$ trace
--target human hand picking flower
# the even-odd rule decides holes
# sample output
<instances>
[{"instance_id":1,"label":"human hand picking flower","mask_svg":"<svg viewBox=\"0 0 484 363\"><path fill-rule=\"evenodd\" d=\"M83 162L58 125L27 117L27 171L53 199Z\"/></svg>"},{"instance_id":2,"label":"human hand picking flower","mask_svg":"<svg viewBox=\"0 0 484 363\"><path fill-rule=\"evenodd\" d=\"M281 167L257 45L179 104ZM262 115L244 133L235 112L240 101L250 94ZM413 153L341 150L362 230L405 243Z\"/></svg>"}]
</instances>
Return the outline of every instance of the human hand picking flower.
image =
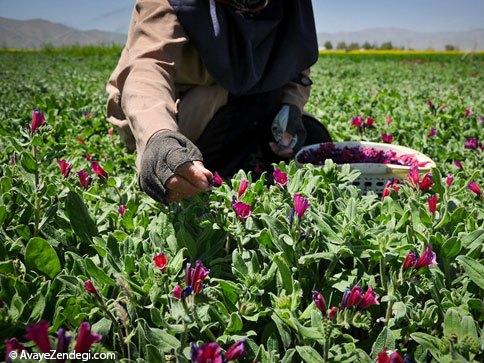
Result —
<instances>
[{"instance_id":1,"label":"human hand picking flower","mask_svg":"<svg viewBox=\"0 0 484 363\"><path fill-rule=\"evenodd\" d=\"M272 131L275 141L269 143L272 151L277 155L281 157L288 158L292 157L296 151L297 151L303 146L307 136L307 132L302 121L302 114L298 107L292 105L284 104L281 109L274 119L272 125Z\"/></svg>"}]
</instances>

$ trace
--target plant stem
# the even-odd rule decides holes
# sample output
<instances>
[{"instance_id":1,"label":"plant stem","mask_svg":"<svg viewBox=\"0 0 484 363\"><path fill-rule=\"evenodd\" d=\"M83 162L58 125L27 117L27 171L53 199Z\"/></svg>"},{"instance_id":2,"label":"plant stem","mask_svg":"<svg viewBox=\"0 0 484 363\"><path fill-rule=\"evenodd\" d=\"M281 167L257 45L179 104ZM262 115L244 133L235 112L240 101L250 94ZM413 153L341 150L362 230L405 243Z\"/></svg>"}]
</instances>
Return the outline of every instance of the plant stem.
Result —
<instances>
[{"instance_id":1,"label":"plant stem","mask_svg":"<svg viewBox=\"0 0 484 363\"><path fill-rule=\"evenodd\" d=\"M197 307L194 307L193 312L193 316L198 326L199 326L201 330L203 326L203 323L198 315L196 308ZM212 342L216 342L217 339L208 326L205 330L206 330L208 335Z\"/></svg>"},{"instance_id":2,"label":"plant stem","mask_svg":"<svg viewBox=\"0 0 484 363\"><path fill-rule=\"evenodd\" d=\"M36 163L36 170L34 176L34 180L35 188L34 192L35 196L34 195L35 200L34 223L34 236L37 236L39 231L40 217L41 202L39 197L40 191L40 176L38 170L37 150L35 146L33 146L33 150L32 151L33 157Z\"/></svg>"},{"instance_id":3,"label":"plant stem","mask_svg":"<svg viewBox=\"0 0 484 363\"><path fill-rule=\"evenodd\" d=\"M382 286L385 291L387 290L386 272L385 269L384 262L385 258L384 253L380 259L379 265L381 280Z\"/></svg>"}]
</instances>

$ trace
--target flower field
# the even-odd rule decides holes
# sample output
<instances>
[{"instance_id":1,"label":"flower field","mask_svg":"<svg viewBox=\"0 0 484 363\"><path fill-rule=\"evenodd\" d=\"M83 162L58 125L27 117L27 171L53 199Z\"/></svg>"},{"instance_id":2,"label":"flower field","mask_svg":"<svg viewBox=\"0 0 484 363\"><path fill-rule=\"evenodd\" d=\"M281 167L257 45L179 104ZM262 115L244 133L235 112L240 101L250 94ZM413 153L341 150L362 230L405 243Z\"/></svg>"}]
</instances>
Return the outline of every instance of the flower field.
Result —
<instances>
[{"instance_id":1,"label":"flower field","mask_svg":"<svg viewBox=\"0 0 484 363\"><path fill-rule=\"evenodd\" d=\"M353 183L358 173L327 160L322 167L282 164L262 175L240 172L231 181L214 178L212 192L170 207L160 206L138 191L134 155L127 153L104 117L104 85L118 58L117 50L76 50L43 52L0 52L0 349L7 362L20 353L116 352L118 359L127 362L383 362L482 362L484 358L483 171L484 55L390 55L385 56L323 55L312 71L313 89L308 110L325 122L336 141L362 140L404 145L428 154L438 166L431 174L419 175L418 165L414 165L405 180L389 180L382 196L360 195Z\"/></svg>"}]
</instances>

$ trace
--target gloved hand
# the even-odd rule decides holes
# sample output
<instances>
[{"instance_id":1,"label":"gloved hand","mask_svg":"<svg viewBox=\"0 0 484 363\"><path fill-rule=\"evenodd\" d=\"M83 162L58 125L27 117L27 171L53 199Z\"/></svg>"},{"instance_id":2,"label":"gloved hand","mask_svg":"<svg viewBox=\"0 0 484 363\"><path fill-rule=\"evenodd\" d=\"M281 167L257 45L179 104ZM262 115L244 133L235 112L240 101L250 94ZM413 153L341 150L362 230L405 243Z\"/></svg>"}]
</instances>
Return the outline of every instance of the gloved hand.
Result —
<instances>
[{"instance_id":1,"label":"gloved hand","mask_svg":"<svg viewBox=\"0 0 484 363\"><path fill-rule=\"evenodd\" d=\"M148 194L153 199L164 203L168 203L190 197L209 188L209 183L213 177L212 173L204 167L202 162L203 156L196 146L188 139L178 132L164 130L158 132L151 137L147 144L140 163L139 183L141 190Z\"/></svg>"},{"instance_id":2,"label":"gloved hand","mask_svg":"<svg viewBox=\"0 0 484 363\"><path fill-rule=\"evenodd\" d=\"M275 141L270 143L270 146L273 152L279 156L288 158L293 156L304 144L306 140L307 134L306 130L302 122L302 114L298 107L288 104L284 104L272 123L272 131Z\"/></svg>"}]
</instances>

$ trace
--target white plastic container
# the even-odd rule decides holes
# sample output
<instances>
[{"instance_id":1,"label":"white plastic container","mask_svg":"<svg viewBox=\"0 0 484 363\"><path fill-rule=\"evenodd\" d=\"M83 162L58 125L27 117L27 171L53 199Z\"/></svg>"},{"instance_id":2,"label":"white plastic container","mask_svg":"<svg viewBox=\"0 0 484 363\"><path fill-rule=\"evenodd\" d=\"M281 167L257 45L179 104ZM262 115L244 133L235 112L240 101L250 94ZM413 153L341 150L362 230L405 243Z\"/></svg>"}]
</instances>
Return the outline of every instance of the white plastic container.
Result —
<instances>
[{"instance_id":1,"label":"white plastic container","mask_svg":"<svg viewBox=\"0 0 484 363\"><path fill-rule=\"evenodd\" d=\"M403 180L408 174L410 167L406 166L392 164L370 163L349 163L350 167L355 170L359 170L362 174L354 181L354 185L358 187L365 193L369 191L373 191L378 194L381 194L387 181L393 178ZM419 167L420 174L424 174L436 167L435 162L429 157L422 153L407 147L389 144L359 141L350 141L346 142L339 142L333 143L335 148L356 147L370 147L379 150L386 151L391 150L396 152L397 156L408 155L414 155L418 162L427 163L424 167ZM318 149L321 144L315 144L304 147L296 154L295 159L297 165L300 167L304 164L299 162L299 157L301 153L305 151Z\"/></svg>"}]
</instances>

